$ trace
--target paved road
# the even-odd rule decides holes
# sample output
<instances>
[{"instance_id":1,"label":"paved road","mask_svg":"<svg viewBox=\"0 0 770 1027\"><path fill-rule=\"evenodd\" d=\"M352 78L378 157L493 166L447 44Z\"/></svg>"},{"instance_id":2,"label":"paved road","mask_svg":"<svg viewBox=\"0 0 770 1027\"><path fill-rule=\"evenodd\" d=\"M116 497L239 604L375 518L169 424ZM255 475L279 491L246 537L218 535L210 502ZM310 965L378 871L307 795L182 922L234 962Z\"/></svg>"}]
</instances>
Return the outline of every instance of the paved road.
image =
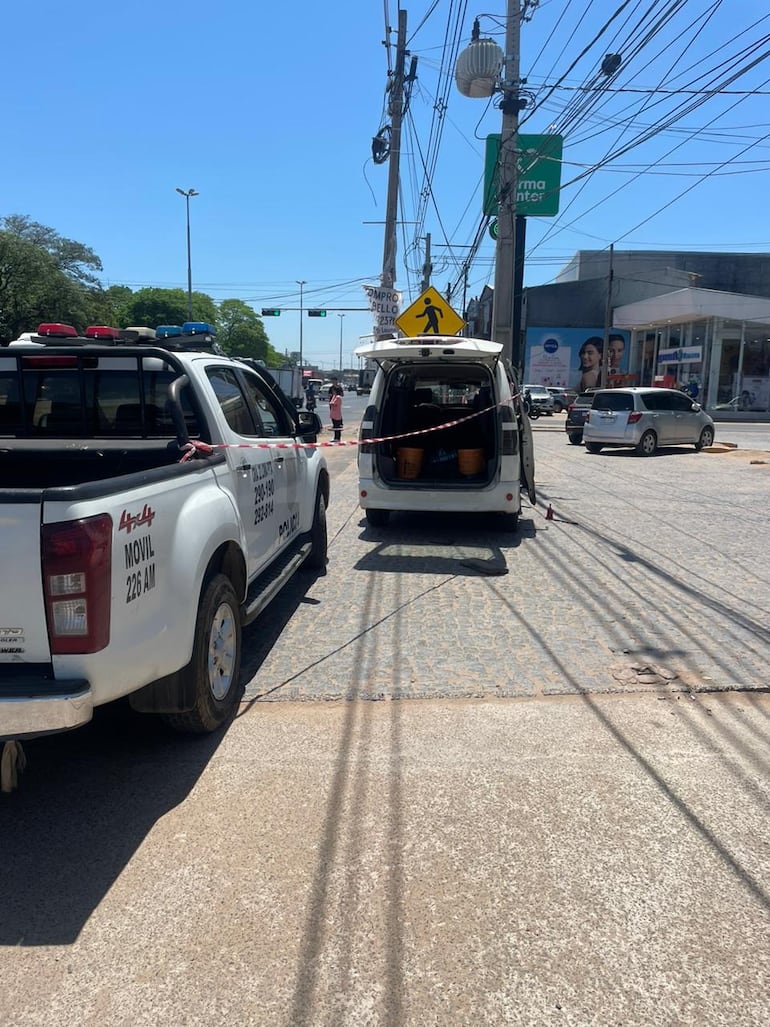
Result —
<instances>
[{"instance_id":1,"label":"paved road","mask_svg":"<svg viewBox=\"0 0 770 1027\"><path fill-rule=\"evenodd\" d=\"M472 520L398 517L389 532L371 532L356 507L353 448L328 450L334 475L329 572L298 584L247 633L248 700L226 734L193 742L166 735L152 720L109 708L82 732L31 743L24 789L0 803L3 872L0 882L0 1024L16 1027L231 1025L353 1027L635 1024L749 1027L765 1023L770 1002L769 697L766 691L770 563L766 512L770 467L741 454L669 453L647 461L623 454L593 456L567 444L557 426L536 426L540 500L514 538Z\"/></svg>"},{"instance_id":2,"label":"paved road","mask_svg":"<svg viewBox=\"0 0 770 1027\"><path fill-rule=\"evenodd\" d=\"M334 478L330 520L330 573L311 582L297 581L249 631L247 698L264 700L354 697L494 697L676 689L760 688L765 687L770 618L770 544L766 527L770 463L750 463L764 455L748 451L696 454L691 448L670 449L649 460L623 450L593 455L566 442L560 418L535 427L539 505L525 506L519 534L500 534L493 520L434 515L395 515L386 530L368 527L357 504L354 447L326 450ZM555 519L545 519L550 504Z\"/></svg>"}]
</instances>

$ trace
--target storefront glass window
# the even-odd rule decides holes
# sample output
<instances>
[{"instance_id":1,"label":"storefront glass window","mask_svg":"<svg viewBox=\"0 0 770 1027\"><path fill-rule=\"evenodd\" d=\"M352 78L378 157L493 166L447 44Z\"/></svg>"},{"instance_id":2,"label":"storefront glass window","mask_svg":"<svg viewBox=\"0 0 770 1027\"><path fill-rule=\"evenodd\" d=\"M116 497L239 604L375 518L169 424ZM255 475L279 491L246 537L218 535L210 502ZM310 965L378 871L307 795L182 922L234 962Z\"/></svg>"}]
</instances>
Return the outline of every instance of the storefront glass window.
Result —
<instances>
[{"instance_id":1,"label":"storefront glass window","mask_svg":"<svg viewBox=\"0 0 770 1027\"><path fill-rule=\"evenodd\" d=\"M737 376L741 341L739 332L736 337L731 332L723 335L721 343L721 357L718 380L717 403L728 403L736 397L736 390L738 383Z\"/></svg>"},{"instance_id":2,"label":"storefront glass window","mask_svg":"<svg viewBox=\"0 0 770 1027\"><path fill-rule=\"evenodd\" d=\"M736 376L734 396L737 397L739 409L765 412L770 409L770 340L767 327L753 327L747 324L744 333L744 350L740 377Z\"/></svg>"}]
</instances>

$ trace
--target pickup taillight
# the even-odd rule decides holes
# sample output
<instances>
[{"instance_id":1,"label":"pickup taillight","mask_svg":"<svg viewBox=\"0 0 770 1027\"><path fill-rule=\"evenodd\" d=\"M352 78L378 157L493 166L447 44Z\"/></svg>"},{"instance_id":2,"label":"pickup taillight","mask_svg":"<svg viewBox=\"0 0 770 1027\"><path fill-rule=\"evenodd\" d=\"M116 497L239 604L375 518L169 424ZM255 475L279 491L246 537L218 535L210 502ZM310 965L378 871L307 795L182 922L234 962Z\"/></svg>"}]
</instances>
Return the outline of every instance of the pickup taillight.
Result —
<instances>
[{"instance_id":1,"label":"pickup taillight","mask_svg":"<svg viewBox=\"0 0 770 1027\"><path fill-rule=\"evenodd\" d=\"M110 515L104 514L88 518L42 525L42 567L49 640L52 655L92 653L104 649L109 642L110 632L112 522Z\"/></svg>"}]
</instances>

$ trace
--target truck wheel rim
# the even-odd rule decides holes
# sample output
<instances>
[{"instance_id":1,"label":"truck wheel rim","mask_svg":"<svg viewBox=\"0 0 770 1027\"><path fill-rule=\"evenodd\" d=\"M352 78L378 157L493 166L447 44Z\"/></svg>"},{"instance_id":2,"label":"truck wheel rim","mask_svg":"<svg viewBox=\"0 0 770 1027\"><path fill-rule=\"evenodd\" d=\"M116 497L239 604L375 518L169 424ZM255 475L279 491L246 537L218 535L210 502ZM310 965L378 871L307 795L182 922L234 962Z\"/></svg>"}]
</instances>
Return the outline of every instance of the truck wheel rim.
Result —
<instances>
[{"instance_id":1,"label":"truck wheel rim","mask_svg":"<svg viewBox=\"0 0 770 1027\"><path fill-rule=\"evenodd\" d=\"M212 622L209 640L208 655L208 672L210 689L214 698L220 701L226 696L231 686L236 659L236 632L233 612L229 604L223 602L217 610Z\"/></svg>"}]
</instances>

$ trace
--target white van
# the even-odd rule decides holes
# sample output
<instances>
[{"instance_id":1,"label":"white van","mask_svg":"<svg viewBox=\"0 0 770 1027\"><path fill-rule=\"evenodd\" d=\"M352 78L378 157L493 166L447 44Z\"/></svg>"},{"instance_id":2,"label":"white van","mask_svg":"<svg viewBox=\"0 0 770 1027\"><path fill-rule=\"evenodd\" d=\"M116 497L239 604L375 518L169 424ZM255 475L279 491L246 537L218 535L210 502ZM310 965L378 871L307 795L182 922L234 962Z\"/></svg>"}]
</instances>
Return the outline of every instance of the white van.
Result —
<instances>
[{"instance_id":1,"label":"white van","mask_svg":"<svg viewBox=\"0 0 770 1027\"><path fill-rule=\"evenodd\" d=\"M491 341L431 335L404 340L388 340L369 344L356 350L358 356L375 361L378 368L361 425L358 450L359 502L370 525L385 526L391 511L435 511L500 514L500 526L508 531L518 528L522 487L535 503L533 438L509 365L502 359L502 346Z\"/></svg>"}]
</instances>

